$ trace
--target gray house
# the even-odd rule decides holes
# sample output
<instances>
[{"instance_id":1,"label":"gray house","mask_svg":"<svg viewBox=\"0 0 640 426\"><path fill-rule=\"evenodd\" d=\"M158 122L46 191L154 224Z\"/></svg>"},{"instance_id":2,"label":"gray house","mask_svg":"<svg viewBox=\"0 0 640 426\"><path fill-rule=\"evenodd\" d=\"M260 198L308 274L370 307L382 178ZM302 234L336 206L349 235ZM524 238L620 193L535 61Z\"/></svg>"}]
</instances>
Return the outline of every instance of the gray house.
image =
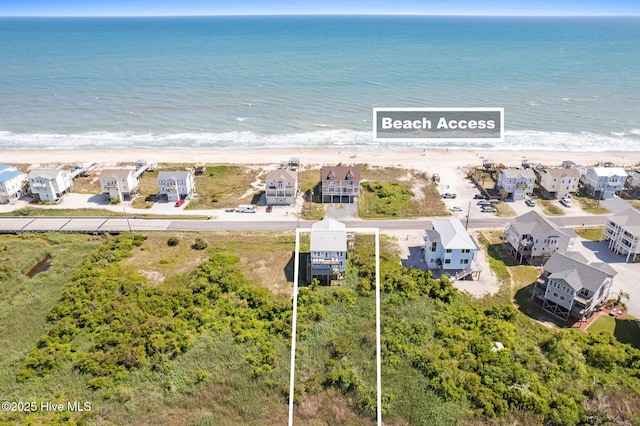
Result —
<instances>
[{"instance_id":1,"label":"gray house","mask_svg":"<svg viewBox=\"0 0 640 426\"><path fill-rule=\"evenodd\" d=\"M160 171L157 177L158 187L160 196L166 196L168 201L177 201L181 199L187 199L192 197L195 188L194 177L193 173L190 171Z\"/></svg>"},{"instance_id":2,"label":"gray house","mask_svg":"<svg viewBox=\"0 0 640 426\"><path fill-rule=\"evenodd\" d=\"M266 203L274 205L290 205L295 204L297 193L298 179L297 170L283 169L281 168L268 172L265 178L265 189Z\"/></svg>"},{"instance_id":3,"label":"gray house","mask_svg":"<svg viewBox=\"0 0 640 426\"><path fill-rule=\"evenodd\" d=\"M505 169L499 171L498 179L496 186L498 189L505 190L510 198L514 201L521 200L532 194L536 178L534 171L530 169Z\"/></svg>"},{"instance_id":4,"label":"gray house","mask_svg":"<svg viewBox=\"0 0 640 426\"><path fill-rule=\"evenodd\" d=\"M556 252L564 252L572 249L577 237L574 230L570 228L560 228L535 211L531 211L516 218L515 222L507 224L504 231L502 244L505 249L521 263L540 264Z\"/></svg>"},{"instance_id":5,"label":"gray house","mask_svg":"<svg viewBox=\"0 0 640 426\"><path fill-rule=\"evenodd\" d=\"M318 278L327 282L336 279L343 279L346 268L347 240L346 226L342 223L328 218L312 224L310 243L310 251L307 263L307 280L310 281L314 278Z\"/></svg>"},{"instance_id":6,"label":"gray house","mask_svg":"<svg viewBox=\"0 0 640 426\"><path fill-rule=\"evenodd\" d=\"M545 310L567 321L571 318L583 321L591 317L608 300L613 278L617 273L607 263L590 263L580 254L576 252L567 252L565 253L554 253L544 265L544 270L535 283L533 297L540 299Z\"/></svg>"}]
</instances>

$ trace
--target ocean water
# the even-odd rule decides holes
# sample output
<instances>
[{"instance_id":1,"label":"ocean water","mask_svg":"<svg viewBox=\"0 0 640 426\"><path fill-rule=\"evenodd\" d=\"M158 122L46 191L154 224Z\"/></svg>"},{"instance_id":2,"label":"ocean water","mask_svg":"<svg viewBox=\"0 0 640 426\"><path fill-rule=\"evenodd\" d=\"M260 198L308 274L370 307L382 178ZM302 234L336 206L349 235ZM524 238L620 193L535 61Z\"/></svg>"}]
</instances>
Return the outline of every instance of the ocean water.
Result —
<instances>
[{"instance_id":1,"label":"ocean water","mask_svg":"<svg viewBox=\"0 0 640 426\"><path fill-rule=\"evenodd\" d=\"M328 17L48 18L1 18L0 28L0 148L180 147L291 146L406 146L475 147L495 149L634 150L640 149L640 18L400 17L396 16ZM376 107L503 107L505 111L505 142L372 142L372 109Z\"/></svg>"}]
</instances>

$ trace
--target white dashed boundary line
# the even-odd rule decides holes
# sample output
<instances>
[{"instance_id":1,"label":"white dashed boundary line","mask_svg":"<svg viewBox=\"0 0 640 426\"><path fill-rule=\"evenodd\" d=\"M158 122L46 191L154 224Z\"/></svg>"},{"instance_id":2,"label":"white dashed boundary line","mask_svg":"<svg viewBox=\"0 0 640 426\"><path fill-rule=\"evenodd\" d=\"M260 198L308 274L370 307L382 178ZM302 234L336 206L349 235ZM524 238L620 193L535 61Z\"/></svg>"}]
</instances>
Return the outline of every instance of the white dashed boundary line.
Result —
<instances>
[{"instance_id":1,"label":"white dashed boundary line","mask_svg":"<svg viewBox=\"0 0 640 426\"><path fill-rule=\"evenodd\" d=\"M381 342L380 337L381 333L380 310L380 271L379 252L380 248L379 239L379 228L359 228L355 229L346 229L347 232L366 233L375 233L375 274L376 296L376 366L377 372L376 376L377 386L377 425L382 426L382 394L381 363ZM289 399L289 416L288 425L293 426L294 402L295 372L296 343L297 325L297 303L298 289L299 285L298 280L299 275L300 233L303 232L307 233L311 232L311 228L296 228L294 263L294 286L293 303L292 330Z\"/></svg>"}]
</instances>

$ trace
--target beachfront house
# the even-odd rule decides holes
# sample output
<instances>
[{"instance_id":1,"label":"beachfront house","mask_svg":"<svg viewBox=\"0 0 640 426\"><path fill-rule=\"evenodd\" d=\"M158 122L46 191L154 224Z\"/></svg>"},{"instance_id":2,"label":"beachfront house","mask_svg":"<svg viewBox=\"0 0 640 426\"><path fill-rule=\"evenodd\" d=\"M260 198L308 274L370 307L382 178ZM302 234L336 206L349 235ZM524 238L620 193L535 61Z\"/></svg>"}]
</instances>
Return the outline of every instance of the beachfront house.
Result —
<instances>
[{"instance_id":1,"label":"beachfront house","mask_svg":"<svg viewBox=\"0 0 640 426\"><path fill-rule=\"evenodd\" d=\"M555 252L544 265L543 271L536 281L534 286L533 297L540 300L544 309L566 321L573 319L583 321L589 318L602 307L609 297L613 278L617 273L608 264L596 262L590 263L580 254L576 252L569 252L561 253Z\"/></svg>"},{"instance_id":2,"label":"beachfront house","mask_svg":"<svg viewBox=\"0 0 640 426\"><path fill-rule=\"evenodd\" d=\"M41 201L46 202L58 202L62 196L71 190L73 182L72 176L70 170L52 169L34 169L29 172L28 176L28 180L31 193Z\"/></svg>"},{"instance_id":3,"label":"beachfront house","mask_svg":"<svg viewBox=\"0 0 640 426\"><path fill-rule=\"evenodd\" d=\"M479 250L479 247L471 236L467 233L459 219L451 218L448 219L435 219L431 220L432 228L426 230L424 240L424 259L428 268L437 271L443 271L455 274L457 280L474 272L479 274L480 268L474 265L473 262Z\"/></svg>"},{"instance_id":4,"label":"beachfront house","mask_svg":"<svg viewBox=\"0 0 640 426\"><path fill-rule=\"evenodd\" d=\"M169 202L176 201L183 199L187 199L192 197L195 188L194 175L191 171L160 171L157 176L158 192L159 196L166 197Z\"/></svg>"},{"instance_id":5,"label":"beachfront house","mask_svg":"<svg viewBox=\"0 0 640 426\"><path fill-rule=\"evenodd\" d=\"M547 199L562 199L577 191L580 177L580 172L574 168L546 168L538 171L539 182L538 183L540 191L543 197Z\"/></svg>"},{"instance_id":6,"label":"beachfront house","mask_svg":"<svg viewBox=\"0 0 640 426\"><path fill-rule=\"evenodd\" d=\"M557 252L561 253L572 249L577 237L574 230L570 228L560 228L534 210L516 218L514 222L506 224L501 245L520 263L542 264L553 254Z\"/></svg>"},{"instance_id":7,"label":"beachfront house","mask_svg":"<svg viewBox=\"0 0 640 426\"><path fill-rule=\"evenodd\" d=\"M25 191L24 190L27 179L27 175L10 165L0 164L0 203L12 203L21 198Z\"/></svg>"},{"instance_id":8,"label":"beachfront house","mask_svg":"<svg viewBox=\"0 0 640 426\"><path fill-rule=\"evenodd\" d=\"M598 200L606 200L614 197L615 193L623 189L628 176L625 170L620 167L594 167L588 169L582 180L582 184L585 192L590 196Z\"/></svg>"},{"instance_id":9,"label":"beachfront house","mask_svg":"<svg viewBox=\"0 0 640 426\"><path fill-rule=\"evenodd\" d=\"M360 187L361 171L360 166L354 165L347 166L340 164L336 166L323 166L321 170L322 203L356 203L360 195Z\"/></svg>"},{"instance_id":10,"label":"beachfront house","mask_svg":"<svg viewBox=\"0 0 640 426\"><path fill-rule=\"evenodd\" d=\"M630 208L607 218L602 233L602 239L608 241L608 248L615 253L625 256L625 262L636 262L640 253L640 211Z\"/></svg>"},{"instance_id":11,"label":"beachfront house","mask_svg":"<svg viewBox=\"0 0 640 426\"><path fill-rule=\"evenodd\" d=\"M629 192L637 197L640 193L640 170L634 170L631 174L628 180Z\"/></svg>"},{"instance_id":12,"label":"beachfront house","mask_svg":"<svg viewBox=\"0 0 640 426\"><path fill-rule=\"evenodd\" d=\"M101 190L103 194L107 194L112 201L121 201L127 198L131 199L136 194L139 192L139 175L140 173L130 169L109 169L102 171L99 178L100 180Z\"/></svg>"},{"instance_id":13,"label":"beachfront house","mask_svg":"<svg viewBox=\"0 0 640 426\"><path fill-rule=\"evenodd\" d=\"M506 191L507 197L514 201L521 200L532 194L536 178L533 169L517 169L506 169L500 170L496 187L497 189Z\"/></svg>"},{"instance_id":14,"label":"beachfront house","mask_svg":"<svg viewBox=\"0 0 640 426\"><path fill-rule=\"evenodd\" d=\"M297 170L281 168L268 172L265 178L265 187L266 203L274 205L288 205L295 204L296 200L298 183L298 175Z\"/></svg>"},{"instance_id":15,"label":"beachfront house","mask_svg":"<svg viewBox=\"0 0 640 426\"><path fill-rule=\"evenodd\" d=\"M347 237L346 226L342 223L329 218L312 224L310 242L310 251L307 262L307 280L310 282L313 278L317 278L322 282L324 281L329 284L334 280L343 279L346 271L347 243Z\"/></svg>"}]
</instances>

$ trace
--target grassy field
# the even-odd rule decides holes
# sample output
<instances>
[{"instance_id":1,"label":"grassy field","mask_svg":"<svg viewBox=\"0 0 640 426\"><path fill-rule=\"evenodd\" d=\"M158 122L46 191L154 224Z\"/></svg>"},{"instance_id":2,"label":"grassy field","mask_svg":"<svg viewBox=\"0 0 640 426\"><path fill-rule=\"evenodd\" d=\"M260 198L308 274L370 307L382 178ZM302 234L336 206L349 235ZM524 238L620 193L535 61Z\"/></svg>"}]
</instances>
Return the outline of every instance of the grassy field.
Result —
<instances>
[{"instance_id":1,"label":"grassy field","mask_svg":"<svg viewBox=\"0 0 640 426\"><path fill-rule=\"evenodd\" d=\"M81 209L83 208L75 209L54 209L31 207L26 207L21 209L5 213L0 213L0 216L55 216L78 217L101 217L124 216L124 212L116 212L105 209Z\"/></svg>"},{"instance_id":2,"label":"grassy field","mask_svg":"<svg viewBox=\"0 0 640 426\"><path fill-rule=\"evenodd\" d=\"M640 335L638 332L638 321L635 319L620 319L605 315L601 315L588 327L587 331L592 334L598 334L603 332L615 337L621 342L630 344L635 347L640 349Z\"/></svg>"},{"instance_id":3,"label":"grassy field","mask_svg":"<svg viewBox=\"0 0 640 426\"><path fill-rule=\"evenodd\" d=\"M289 338L286 334L291 292L293 236L287 233L228 233L151 233L122 260L113 259L106 248L91 253L98 244L120 239L56 234L0 236L0 255L3 291L0 295L0 387L3 399L91 401L91 413L35 413L27 416L0 412L0 421L9 424L106 424L243 425L287 424ZM491 268L505 284L498 295L477 300L458 293L446 280L435 280L420 271L406 269L398 263L396 243L385 237L381 245L382 293L383 409L385 425L495 425L582 424L587 415L623 424L633 424L640 414L640 383L631 364L640 355L614 341L606 342L568 330L550 330L514 309L510 289L525 289L538 273L534 268L518 265L501 251L499 231L479 236L480 244L488 246ZM375 425L375 298L373 294L373 237L358 235L355 251L349 253L348 275L338 286L302 286L298 301L298 349L296 360L295 425ZM62 331L71 324L88 324L115 316L132 321L124 325L129 333L143 325L180 324L175 318L189 319L189 331L160 328L148 344L158 346L167 336L192 337L189 347L154 367L131 367L122 371L113 385L100 387L102 382L61 359L62 366L47 374L18 382L16 373L29 353L40 347L38 340L48 329L48 347L63 351L67 334L52 333L45 318L71 280L75 286L68 303L52 311ZM22 273L46 255L51 256L51 269L31 279ZM104 327L77 343L80 354L110 331ZM238 270L216 268L211 259L232 259L227 252L239 257ZM82 316L63 316L76 305L91 308ZM271 359L256 363L263 348L272 348ZM209 244L203 251L191 248L196 237ZM505 349L497 353L491 349L494 341L503 342ZM82 259L91 256L97 260L92 270ZM104 280L92 290L90 279ZM123 362L132 363L131 354L124 353ZM612 405L595 406L605 397ZM92 318L92 310L108 314ZM167 244L170 237L177 238L177 245ZM302 251L307 250L309 242L305 236ZM139 344L133 334L131 344Z\"/></svg>"},{"instance_id":4,"label":"grassy field","mask_svg":"<svg viewBox=\"0 0 640 426\"><path fill-rule=\"evenodd\" d=\"M560 216L565 215L564 208L559 206L555 200L544 200L540 199L535 202L540 206L543 213L548 216Z\"/></svg>"},{"instance_id":5,"label":"grassy field","mask_svg":"<svg viewBox=\"0 0 640 426\"><path fill-rule=\"evenodd\" d=\"M260 189L252 186L263 174L262 168L255 168L223 164L219 165L208 165L204 175L195 177L195 195L186 208L192 210L198 210L218 208L236 207L240 204L248 204L256 202ZM158 193L157 178L159 170L183 170L194 165L186 164L163 164L158 166L154 172L147 172L140 178L140 189L141 195L133 201L133 206L137 208L150 208L153 204Z\"/></svg>"},{"instance_id":6,"label":"grassy field","mask_svg":"<svg viewBox=\"0 0 640 426\"><path fill-rule=\"evenodd\" d=\"M582 208L586 213L593 214L607 214L612 213L603 206L601 204L599 201L588 197L577 196L573 196L573 200L579 203Z\"/></svg>"},{"instance_id":7,"label":"grassy field","mask_svg":"<svg viewBox=\"0 0 640 426\"><path fill-rule=\"evenodd\" d=\"M579 227L575 228L576 234L580 237L587 240L594 241L599 241L602 236L603 226L596 226L594 227Z\"/></svg>"},{"instance_id":8,"label":"grassy field","mask_svg":"<svg viewBox=\"0 0 640 426\"><path fill-rule=\"evenodd\" d=\"M497 211L496 215L500 217L515 217L516 213L513 209L508 203L504 202L499 202L501 203L495 203L491 204L497 209Z\"/></svg>"}]
</instances>

